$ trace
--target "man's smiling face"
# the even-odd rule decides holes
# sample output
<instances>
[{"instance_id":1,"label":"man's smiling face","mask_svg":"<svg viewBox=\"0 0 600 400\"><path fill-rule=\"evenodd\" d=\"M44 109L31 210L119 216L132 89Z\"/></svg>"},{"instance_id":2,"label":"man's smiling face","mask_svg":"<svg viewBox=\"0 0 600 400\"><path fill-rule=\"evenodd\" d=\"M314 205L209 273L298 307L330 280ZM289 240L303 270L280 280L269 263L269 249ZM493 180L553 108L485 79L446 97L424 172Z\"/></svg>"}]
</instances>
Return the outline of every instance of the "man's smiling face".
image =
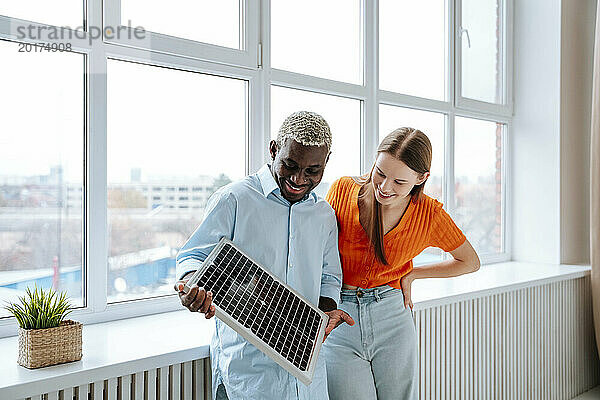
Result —
<instances>
[{"instance_id":1,"label":"man's smiling face","mask_svg":"<svg viewBox=\"0 0 600 400\"><path fill-rule=\"evenodd\" d=\"M291 203L299 201L319 184L323 176L324 170L329 157L329 152L326 146L307 146L288 138L280 149L275 141L271 141L269 150L273 161L272 162L271 171L281 191L283 197Z\"/></svg>"}]
</instances>

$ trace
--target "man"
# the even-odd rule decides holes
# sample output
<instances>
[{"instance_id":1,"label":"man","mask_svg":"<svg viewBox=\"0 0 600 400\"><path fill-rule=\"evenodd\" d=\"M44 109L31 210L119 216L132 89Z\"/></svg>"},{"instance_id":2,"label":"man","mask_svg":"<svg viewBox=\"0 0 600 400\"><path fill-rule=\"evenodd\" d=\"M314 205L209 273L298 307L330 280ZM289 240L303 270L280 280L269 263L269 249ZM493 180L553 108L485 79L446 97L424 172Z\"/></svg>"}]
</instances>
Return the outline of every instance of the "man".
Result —
<instances>
[{"instance_id":1,"label":"man","mask_svg":"<svg viewBox=\"0 0 600 400\"><path fill-rule=\"evenodd\" d=\"M214 315L211 293L194 285L187 295L181 291L186 280L199 266L222 237L227 237L257 261L328 314L330 318L326 331L326 335L343 322L354 324L352 318L344 312L336 309L341 287L341 269L338 251L337 223L333 208L311 191L320 183L330 154L331 136L329 126L320 115L309 112L298 112L289 116L281 126L276 140L270 143L271 164L264 165L257 173L222 188L211 197L203 221L180 251L177 258L177 274L183 278L175 284L182 304L192 311L202 311L208 319ZM213 374L213 396L217 399L308 399L313 400L328 399L324 358L319 357L312 384L307 387L218 319L211 347L211 362Z\"/></svg>"}]
</instances>

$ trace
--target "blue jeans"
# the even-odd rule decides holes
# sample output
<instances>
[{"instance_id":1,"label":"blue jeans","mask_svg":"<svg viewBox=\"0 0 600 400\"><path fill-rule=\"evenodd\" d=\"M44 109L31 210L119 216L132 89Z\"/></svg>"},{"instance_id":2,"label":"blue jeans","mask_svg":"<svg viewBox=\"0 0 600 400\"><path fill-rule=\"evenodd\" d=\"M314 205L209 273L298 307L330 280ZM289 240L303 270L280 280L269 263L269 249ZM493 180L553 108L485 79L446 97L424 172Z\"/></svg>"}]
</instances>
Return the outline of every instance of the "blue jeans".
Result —
<instances>
[{"instance_id":1,"label":"blue jeans","mask_svg":"<svg viewBox=\"0 0 600 400\"><path fill-rule=\"evenodd\" d=\"M325 342L322 350L327 366L328 393L331 400L344 399L418 399L418 379L417 338L411 311L404 307L402 291L388 286L382 286L373 289L342 290L341 301L339 308L347 312L356 321L354 326L343 324L333 330Z\"/></svg>"}]
</instances>

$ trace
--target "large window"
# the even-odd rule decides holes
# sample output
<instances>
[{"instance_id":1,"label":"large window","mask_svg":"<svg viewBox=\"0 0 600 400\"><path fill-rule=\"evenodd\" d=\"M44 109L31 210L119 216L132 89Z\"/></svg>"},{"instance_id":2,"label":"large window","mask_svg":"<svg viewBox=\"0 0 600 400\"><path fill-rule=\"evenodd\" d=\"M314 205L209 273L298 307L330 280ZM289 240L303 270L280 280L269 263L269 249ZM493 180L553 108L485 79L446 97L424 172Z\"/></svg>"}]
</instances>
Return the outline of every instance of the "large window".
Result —
<instances>
[{"instance_id":1,"label":"large window","mask_svg":"<svg viewBox=\"0 0 600 400\"><path fill-rule=\"evenodd\" d=\"M172 292L175 254L202 219L208 197L218 188L260 168L269 158L268 145L286 116L299 109L318 112L329 122L333 135L332 155L317 193L324 196L330 184L339 177L369 172L380 140L395 128L410 126L426 132L433 145L433 165L425 193L439 200L472 242L484 263L510 259L506 236L506 138L510 136L510 10L504 0L311 1L302 2L234 0L159 3L155 1L121 0L66 1L49 8L42 1L6 1L0 3L0 116L0 302L14 298L30 285L65 289L79 308L73 317L86 322L179 309L179 304ZM415 261L424 263L447 258L440 250L426 249ZM13 334L14 322L0 311L0 336ZM32 29L36 36L19 35Z\"/></svg>"},{"instance_id":2,"label":"large window","mask_svg":"<svg viewBox=\"0 0 600 400\"><path fill-rule=\"evenodd\" d=\"M0 41L0 57L3 61L0 76L2 91L0 98L1 121L0 138L0 301L12 299L23 293L26 287L36 284L56 286L66 290L76 305L83 305L82 266L83 213L84 95L84 56L76 53L19 53L19 43ZM5 310L0 307L0 316L5 315Z\"/></svg>"},{"instance_id":3,"label":"large window","mask_svg":"<svg viewBox=\"0 0 600 400\"><path fill-rule=\"evenodd\" d=\"M244 176L246 163L245 150L245 109L246 85L245 81L132 63L110 59L108 63L107 196L109 241L107 290L109 303L173 293L175 277L175 254L201 220L203 210L210 195L222 185Z\"/></svg>"},{"instance_id":4,"label":"large window","mask_svg":"<svg viewBox=\"0 0 600 400\"><path fill-rule=\"evenodd\" d=\"M506 0L458 0L456 4L456 13L455 20L457 33L456 42L456 90L455 94L456 104L461 108L474 108L494 114L510 115L512 108L510 101L512 94L512 58L510 50L510 44L512 39L511 30L506 28L511 26L509 18L511 11Z\"/></svg>"},{"instance_id":5,"label":"large window","mask_svg":"<svg viewBox=\"0 0 600 400\"><path fill-rule=\"evenodd\" d=\"M503 173L503 137L505 129L505 125L499 123L469 118L456 117L455 147L455 213L456 220L470 239L473 245L480 253L489 254L500 253L503 249Z\"/></svg>"},{"instance_id":6,"label":"large window","mask_svg":"<svg viewBox=\"0 0 600 400\"><path fill-rule=\"evenodd\" d=\"M460 16L461 25L459 29L461 33L460 39L461 53L461 96L490 103L502 103L504 97L503 76L504 72L503 53L503 31L502 27L503 19L502 0L463 0Z\"/></svg>"}]
</instances>

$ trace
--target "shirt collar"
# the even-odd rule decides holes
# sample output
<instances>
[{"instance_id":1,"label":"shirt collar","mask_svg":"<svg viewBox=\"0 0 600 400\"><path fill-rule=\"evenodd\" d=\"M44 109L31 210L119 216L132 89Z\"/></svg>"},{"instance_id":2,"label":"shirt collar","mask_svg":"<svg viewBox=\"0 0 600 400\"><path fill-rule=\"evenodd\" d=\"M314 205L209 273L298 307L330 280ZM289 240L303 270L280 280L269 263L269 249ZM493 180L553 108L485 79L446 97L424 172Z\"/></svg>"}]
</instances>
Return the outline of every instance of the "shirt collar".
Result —
<instances>
[{"instance_id":1,"label":"shirt collar","mask_svg":"<svg viewBox=\"0 0 600 400\"><path fill-rule=\"evenodd\" d=\"M271 193L275 192L276 195L281 195L280 189L272 174L269 164L266 164L261 167L257 173L258 178L260 182L265 198ZM317 199L316 194L312 191L304 197L302 201L309 199L312 199L315 203Z\"/></svg>"},{"instance_id":2,"label":"shirt collar","mask_svg":"<svg viewBox=\"0 0 600 400\"><path fill-rule=\"evenodd\" d=\"M258 178L262 187L263 193L266 198L270 193L271 193L279 189L278 185L273 176L270 169L269 165L266 164L261 167L257 173Z\"/></svg>"}]
</instances>

